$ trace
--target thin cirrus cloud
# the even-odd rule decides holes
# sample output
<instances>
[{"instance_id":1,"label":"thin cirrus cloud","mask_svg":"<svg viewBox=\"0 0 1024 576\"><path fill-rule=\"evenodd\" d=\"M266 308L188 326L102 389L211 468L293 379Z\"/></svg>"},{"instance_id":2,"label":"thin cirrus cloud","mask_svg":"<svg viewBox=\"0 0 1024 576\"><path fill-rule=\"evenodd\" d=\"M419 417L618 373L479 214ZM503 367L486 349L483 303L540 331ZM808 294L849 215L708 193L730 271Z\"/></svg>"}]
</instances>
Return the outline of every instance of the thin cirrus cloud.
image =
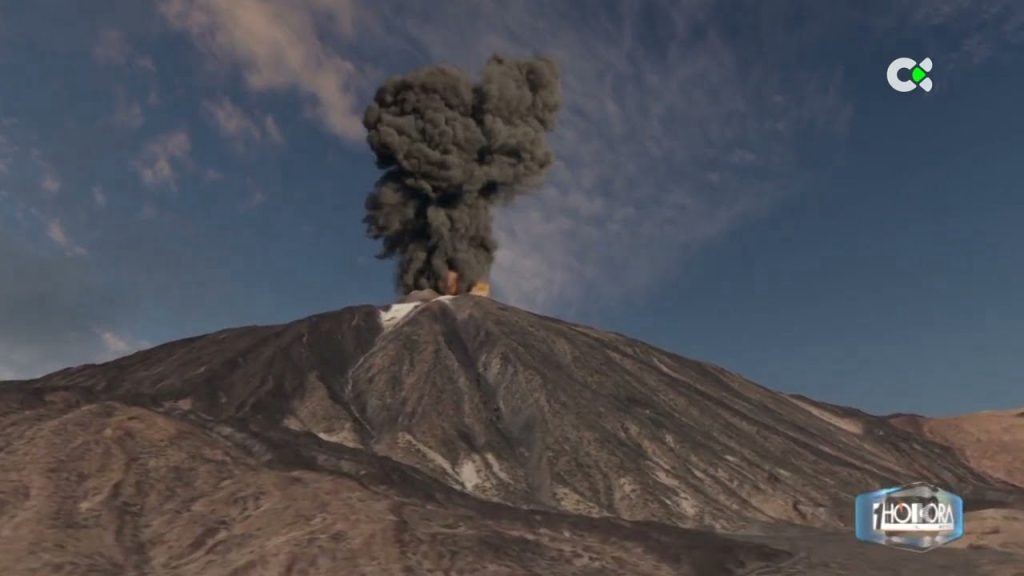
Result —
<instances>
[{"instance_id":1,"label":"thin cirrus cloud","mask_svg":"<svg viewBox=\"0 0 1024 576\"><path fill-rule=\"evenodd\" d=\"M877 24L879 28L888 30L906 28L928 31L935 36L948 36L950 40L937 45L929 56L941 62L948 81L955 80L956 74L947 74L954 69L977 65L999 55L1001 49L1024 42L1024 3L1014 0L900 0L891 4L891 13L888 18L879 18Z\"/></svg>"},{"instance_id":2,"label":"thin cirrus cloud","mask_svg":"<svg viewBox=\"0 0 1024 576\"><path fill-rule=\"evenodd\" d=\"M174 130L154 137L145 146L135 162L135 168L142 182L147 186L153 188L163 187L176 188L180 168L191 165L190 153L191 149L191 143L188 133L183 130Z\"/></svg>"},{"instance_id":3,"label":"thin cirrus cloud","mask_svg":"<svg viewBox=\"0 0 1024 576\"><path fill-rule=\"evenodd\" d=\"M766 207L787 190L784 173L796 163L795 143L810 130L840 133L851 112L837 89L841 75L814 83L778 78L769 63L743 62L737 49L719 32L709 3L595 3L584 14L556 2L453 2L444 7L398 0L356 6L354 2L243 0L166 0L160 10L173 27L186 33L214 59L240 67L253 90L293 90L310 95L325 129L347 140L363 138L357 87L382 68L395 72L407 71L409 54L421 56L422 64L443 62L477 70L486 56L496 52L520 56L538 53L553 57L563 69L564 108L552 141L559 159L541 190L501 211L496 225L501 247L492 276L497 290L511 303L543 312L578 301L584 292L597 300L614 300L631 291L646 290L685 254ZM360 38L362 62L340 52L341 39L358 26L374 31ZM255 125L237 124L236 132L256 134ZM330 26L315 25L326 14Z\"/></svg>"},{"instance_id":4,"label":"thin cirrus cloud","mask_svg":"<svg viewBox=\"0 0 1024 576\"><path fill-rule=\"evenodd\" d=\"M688 254L771 205L790 188L786 173L800 161L795 146L801 137L814 133L826 138L840 137L852 111L841 95L839 74L811 84L780 77L770 58L744 62L743 48L721 30L710 3L594 2L585 14L556 3L526 2L496 3L458 2L441 12L413 2L391 2L379 10L405 15L390 38L407 38L433 62L451 62L470 69L480 67L479 59L495 52L517 55L544 54L556 59L563 71L563 111L551 139L558 159L542 189L499 212L497 229L501 247L492 273L495 287L509 302L539 311L566 311L566 306L594 307L593 302L612 302L651 288ZM456 18L460 32L452 35L450 18Z\"/></svg>"},{"instance_id":5,"label":"thin cirrus cloud","mask_svg":"<svg viewBox=\"0 0 1024 576\"><path fill-rule=\"evenodd\" d=\"M94 329L94 330L102 345L102 349L97 355L96 362L104 362L128 355L151 346L149 342L138 340L132 338L115 332L109 329Z\"/></svg>"},{"instance_id":6,"label":"thin cirrus cloud","mask_svg":"<svg viewBox=\"0 0 1024 576\"><path fill-rule=\"evenodd\" d=\"M61 186L61 183L58 177L52 172L47 172L42 176L40 183L40 187L45 193L53 194L59 191Z\"/></svg>"},{"instance_id":7,"label":"thin cirrus cloud","mask_svg":"<svg viewBox=\"0 0 1024 576\"><path fill-rule=\"evenodd\" d=\"M227 97L223 97L218 100L208 100L204 102L204 108L222 135L237 146L243 146L247 143L265 141L276 144L284 144L284 138L277 123L272 115L264 115L262 120L258 120L234 103Z\"/></svg>"},{"instance_id":8,"label":"thin cirrus cloud","mask_svg":"<svg viewBox=\"0 0 1024 576\"><path fill-rule=\"evenodd\" d=\"M92 54L95 61L101 64L110 65L126 65L135 54L120 32L116 30L108 28L100 31L93 47Z\"/></svg>"},{"instance_id":9,"label":"thin cirrus cloud","mask_svg":"<svg viewBox=\"0 0 1024 576\"><path fill-rule=\"evenodd\" d=\"M46 196L53 197L60 191L62 183L60 178L54 166L45 158L43 153L37 147L30 150L30 157L41 173L39 181L39 188Z\"/></svg>"},{"instance_id":10,"label":"thin cirrus cloud","mask_svg":"<svg viewBox=\"0 0 1024 576\"><path fill-rule=\"evenodd\" d=\"M165 0L160 5L160 11L173 28L186 32L211 57L226 64L240 67L249 86L256 90L295 90L308 98L316 115L329 131L342 138L360 139L364 133L353 87L356 75L356 66L321 39L320 30L324 22L331 24L339 34L351 34L354 28L351 1L301 0L293 2L279 2L272 0Z\"/></svg>"},{"instance_id":11,"label":"thin cirrus cloud","mask_svg":"<svg viewBox=\"0 0 1024 576\"><path fill-rule=\"evenodd\" d=\"M91 193L94 205L99 208L103 208L107 206L109 199L108 195L105 191L101 186L95 186L91 189Z\"/></svg>"},{"instance_id":12,"label":"thin cirrus cloud","mask_svg":"<svg viewBox=\"0 0 1024 576\"><path fill-rule=\"evenodd\" d=\"M87 250L75 243L68 235L63 225L59 219L52 219L47 223L46 228L47 236L70 256L82 256L88 254Z\"/></svg>"},{"instance_id":13,"label":"thin cirrus cloud","mask_svg":"<svg viewBox=\"0 0 1024 576\"><path fill-rule=\"evenodd\" d=\"M136 129L142 126L146 120L140 102L136 100L129 100L120 93L117 97L113 121L116 126L131 129Z\"/></svg>"},{"instance_id":14,"label":"thin cirrus cloud","mask_svg":"<svg viewBox=\"0 0 1024 576\"><path fill-rule=\"evenodd\" d=\"M93 60L100 64L111 66L128 66L151 73L156 71L155 64L150 56L137 52L125 38L120 31L108 27L100 30L93 45L92 52Z\"/></svg>"}]
</instances>

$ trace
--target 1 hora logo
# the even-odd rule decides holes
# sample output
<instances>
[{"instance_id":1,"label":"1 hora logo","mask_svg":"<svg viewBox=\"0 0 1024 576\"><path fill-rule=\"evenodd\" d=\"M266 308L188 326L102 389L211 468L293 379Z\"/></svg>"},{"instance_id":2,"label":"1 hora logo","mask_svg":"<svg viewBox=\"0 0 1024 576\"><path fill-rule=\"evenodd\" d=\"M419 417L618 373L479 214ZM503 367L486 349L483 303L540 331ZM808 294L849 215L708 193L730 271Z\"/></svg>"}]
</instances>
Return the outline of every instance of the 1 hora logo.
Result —
<instances>
[{"instance_id":1,"label":"1 hora logo","mask_svg":"<svg viewBox=\"0 0 1024 576\"><path fill-rule=\"evenodd\" d=\"M958 539L963 536L963 501L959 496L927 483L919 482L902 486L883 489L858 495L855 505L855 531L858 539L903 549L924 552Z\"/></svg>"}]
</instances>

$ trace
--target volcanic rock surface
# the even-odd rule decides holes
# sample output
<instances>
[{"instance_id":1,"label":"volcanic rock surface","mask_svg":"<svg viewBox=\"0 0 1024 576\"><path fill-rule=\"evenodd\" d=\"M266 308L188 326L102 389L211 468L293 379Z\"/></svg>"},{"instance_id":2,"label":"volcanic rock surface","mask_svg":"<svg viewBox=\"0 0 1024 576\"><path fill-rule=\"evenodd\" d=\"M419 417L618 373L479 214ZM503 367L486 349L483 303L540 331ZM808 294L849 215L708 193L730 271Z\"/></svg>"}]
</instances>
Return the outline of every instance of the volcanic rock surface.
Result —
<instances>
[{"instance_id":1,"label":"volcanic rock surface","mask_svg":"<svg viewBox=\"0 0 1024 576\"><path fill-rule=\"evenodd\" d=\"M953 574L998 573L1022 558L995 550L947 549L920 556L855 542L850 531L853 497L860 492L912 481L932 481L990 509L1019 510L1023 490L1003 475L972 464L962 451L900 422L769 390L717 366L686 359L624 337L528 313L482 297L460 296L383 307L357 306L278 326L238 328L167 344L109 363L68 369L39 379L0 384L0 563L8 574L566 574L856 574L858 564L878 560L873 574L900 574L901 565Z\"/></svg>"},{"instance_id":2,"label":"volcanic rock surface","mask_svg":"<svg viewBox=\"0 0 1024 576\"><path fill-rule=\"evenodd\" d=\"M1024 410L989 411L944 418L929 418L913 415L898 415L890 417L891 422L943 444L949 445L971 465L995 477L1024 488Z\"/></svg>"}]
</instances>

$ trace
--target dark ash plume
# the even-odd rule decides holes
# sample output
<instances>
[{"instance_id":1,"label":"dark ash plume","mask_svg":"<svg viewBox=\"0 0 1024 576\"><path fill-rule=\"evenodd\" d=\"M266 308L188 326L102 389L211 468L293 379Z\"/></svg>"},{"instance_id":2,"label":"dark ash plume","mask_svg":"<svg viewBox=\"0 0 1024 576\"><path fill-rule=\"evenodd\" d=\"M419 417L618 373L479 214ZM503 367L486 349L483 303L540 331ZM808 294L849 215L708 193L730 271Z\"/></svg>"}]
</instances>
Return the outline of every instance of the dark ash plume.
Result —
<instances>
[{"instance_id":1,"label":"dark ash plume","mask_svg":"<svg viewBox=\"0 0 1024 576\"><path fill-rule=\"evenodd\" d=\"M364 219L369 237L383 241L379 258L399 257L398 286L402 292L430 288L444 293L447 271L458 272L460 294L488 275L497 245L492 233L492 207L509 200L536 185L554 158L544 136L553 128L560 103L559 73L555 64L548 59L512 60L494 56L488 62L477 85L463 72L447 66L430 67L388 80L379 90L364 116L370 146L376 155L378 168L387 169L366 201L367 214Z\"/></svg>"}]
</instances>

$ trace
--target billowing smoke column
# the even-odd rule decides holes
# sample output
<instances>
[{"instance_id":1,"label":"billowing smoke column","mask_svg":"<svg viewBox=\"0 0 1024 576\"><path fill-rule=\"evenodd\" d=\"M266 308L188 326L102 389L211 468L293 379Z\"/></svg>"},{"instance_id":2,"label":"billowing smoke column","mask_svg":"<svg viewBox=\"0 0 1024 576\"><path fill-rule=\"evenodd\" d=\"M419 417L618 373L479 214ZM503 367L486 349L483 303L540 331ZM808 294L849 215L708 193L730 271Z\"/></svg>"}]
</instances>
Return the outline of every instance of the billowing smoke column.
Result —
<instances>
[{"instance_id":1,"label":"billowing smoke column","mask_svg":"<svg viewBox=\"0 0 1024 576\"><path fill-rule=\"evenodd\" d=\"M512 60L494 56L488 62L477 85L463 72L447 66L430 67L388 80L378 91L364 118L370 146L376 155L378 168L387 170L366 200L367 235L383 242L378 258L399 258L398 287L403 293L430 288L440 293L464 293L487 277L497 245L492 233L492 208L534 187L554 158L544 136L553 128L561 100L557 66L548 59ZM456 278L456 289L448 288L449 278Z\"/></svg>"}]
</instances>

